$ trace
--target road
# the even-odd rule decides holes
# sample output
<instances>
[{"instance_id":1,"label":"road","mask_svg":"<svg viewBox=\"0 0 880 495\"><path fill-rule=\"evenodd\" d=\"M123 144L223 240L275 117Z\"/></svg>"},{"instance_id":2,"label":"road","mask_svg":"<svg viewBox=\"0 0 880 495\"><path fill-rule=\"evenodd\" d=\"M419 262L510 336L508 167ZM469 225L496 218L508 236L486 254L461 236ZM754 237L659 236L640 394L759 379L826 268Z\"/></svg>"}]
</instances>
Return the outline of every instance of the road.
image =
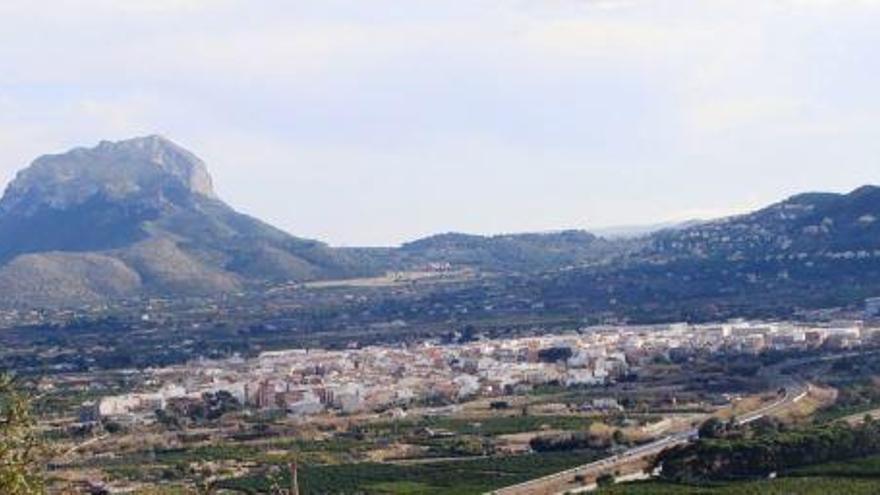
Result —
<instances>
[{"instance_id":1,"label":"road","mask_svg":"<svg viewBox=\"0 0 880 495\"><path fill-rule=\"evenodd\" d=\"M688 443L699 436L696 428L684 430L612 456L580 466L515 485L490 492L491 495L555 495L578 488L581 484L573 482L576 475L588 479L593 479L604 473L615 472L628 465L644 463L667 448ZM748 424L797 402L807 395L810 386L806 383L790 380L786 383L784 396L769 404L745 415L737 420L737 424Z\"/></svg>"},{"instance_id":2,"label":"road","mask_svg":"<svg viewBox=\"0 0 880 495\"><path fill-rule=\"evenodd\" d=\"M587 479L594 479L601 474L615 472L627 465L646 464L650 458L671 447L688 443L698 437L697 429L690 429L666 436L657 440L601 460L508 487L489 492L492 495L555 495L583 488L580 484L574 483L574 477L580 475ZM784 396L770 404L744 415L737 420L737 424L748 424L797 402L807 395L810 385L798 378L792 377L784 377L781 383L786 392ZM852 352L816 357L810 357L787 361L765 368L761 374L777 379L783 368L813 363L821 363L859 355L877 354L877 350L868 353Z\"/></svg>"}]
</instances>

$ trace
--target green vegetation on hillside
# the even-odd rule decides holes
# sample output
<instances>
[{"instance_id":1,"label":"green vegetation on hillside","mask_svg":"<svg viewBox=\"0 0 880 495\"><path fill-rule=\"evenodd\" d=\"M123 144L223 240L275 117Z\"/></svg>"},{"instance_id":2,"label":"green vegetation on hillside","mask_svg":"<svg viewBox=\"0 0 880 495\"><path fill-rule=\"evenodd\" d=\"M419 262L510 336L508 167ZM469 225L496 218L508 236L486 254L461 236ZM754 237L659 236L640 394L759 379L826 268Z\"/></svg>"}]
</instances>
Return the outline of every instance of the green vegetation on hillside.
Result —
<instances>
[{"instance_id":1,"label":"green vegetation on hillside","mask_svg":"<svg viewBox=\"0 0 880 495\"><path fill-rule=\"evenodd\" d=\"M471 495L514 484L589 462L600 456L594 450L536 455L532 454L407 465L364 463L333 466L302 466L299 473L301 491L305 494L329 493L340 494L362 493L375 494ZM273 476L269 474L222 483L220 486L248 490L254 493L267 489L273 481L285 487L288 481L287 473L282 470Z\"/></svg>"},{"instance_id":2,"label":"green vegetation on hillside","mask_svg":"<svg viewBox=\"0 0 880 495\"><path fill-rule=\"evenodd\" d=\"M686 484L659 480L655 481L628 483L606 488L598 492L599 495L739 495L792 495L815 495L838 494L858 495L877 494L880 487L880 456L873 456L798 468L785 472L777 479L742 481L714 482L695 484Z\"/></svg>"},{"instance_id":3,"label":"green vegetation on hillside","mask_svg":"<svg viewBox=\"0 0 880 495\"><path fill-rule=\"evenodd\" d=\"M828 495L832 494L843 495L876 495L878 491L878 480L828 478L816 477L814 478L785 478L779 479L711 484L699 486L658 481L630 483L612 486L598 491L596 495Z\"/></svg>"},{"instance_id":4,"label":"green vegetation on hillside","mask_svg":"<svg viewBox=\"0 0 880 495\"><path fill-rule=\"evenodd\" d=\"M741 429L721 438L702 438L696 442L667 450L658 457L654 464L663 466L662 475L667 480L692 482L761 476L798 467L865 456L880 453L880 423L868 421L859 426L837 423L802 428L774 430L770 427L759 430Z\"/></svg>"}]
</instances>

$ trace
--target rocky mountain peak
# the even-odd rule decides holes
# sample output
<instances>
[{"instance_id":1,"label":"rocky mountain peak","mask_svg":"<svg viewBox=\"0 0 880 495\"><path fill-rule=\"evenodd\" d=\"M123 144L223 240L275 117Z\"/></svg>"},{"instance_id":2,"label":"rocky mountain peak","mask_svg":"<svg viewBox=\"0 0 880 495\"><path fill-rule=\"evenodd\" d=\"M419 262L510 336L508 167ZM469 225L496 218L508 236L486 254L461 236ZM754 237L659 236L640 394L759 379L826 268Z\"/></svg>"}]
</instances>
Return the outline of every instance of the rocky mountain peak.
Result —
<instances>
[{"instance_id":1,"label":"rocky mountain peak","mask_svg":"<svg viewBox=\"0 0 880 495\"><path fill-rule=\"evenodd\" d=\"M215 196L206 167L195 155L167 139L154 135L113 142L104 140L92 148L76 148L61 154L42 156L17 175L0 200L0 305L75 305L143 295L200 296L237 292L254 283L281 282L368 275L377 272L362 268L356 258L318 242L297 238L251 217L238 213Z\"/></svg>"},{"instance_id":2,"label":"rocky mountain peak","mask_svg":"<svg viewBox=\"0 0 880 495\"><path fill-rule=\"evenodd\" d=\"M97 196L110 200L119 200L158 193L171 188L183 189L191 193L215 199L211 178L203 162L187 150L161 136L152 135L114 142L103 141L93 148L77 148L61 154L47 155L38 158L27 168L21 171L8 187L0 205L0 211L26 214L30 211L45 207L61 209L81 204Z\"/></svg>"}]
</instances>

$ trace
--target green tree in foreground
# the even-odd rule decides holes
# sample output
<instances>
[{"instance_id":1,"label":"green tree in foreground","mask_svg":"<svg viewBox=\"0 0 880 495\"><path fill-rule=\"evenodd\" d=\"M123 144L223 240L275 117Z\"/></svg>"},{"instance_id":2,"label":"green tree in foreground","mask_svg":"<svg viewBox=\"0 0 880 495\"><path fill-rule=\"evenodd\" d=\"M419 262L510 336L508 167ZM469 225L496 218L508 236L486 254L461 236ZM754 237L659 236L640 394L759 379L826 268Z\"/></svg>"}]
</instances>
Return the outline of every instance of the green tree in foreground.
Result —
<instances>
[{"instance_id":1,"label":"green tree in foreground","mask_svg":"<svg viewBox=\"0 0 880 495\"><path fill-rule=\"evenodd\" d=\"M7 495L23 495L42 494L45 490L42 476L44 448L35 430L35 421L31 414L29 397L17 388L13 379L8 375L0 374L0 493Z\"/></svg>"}]
</instances>

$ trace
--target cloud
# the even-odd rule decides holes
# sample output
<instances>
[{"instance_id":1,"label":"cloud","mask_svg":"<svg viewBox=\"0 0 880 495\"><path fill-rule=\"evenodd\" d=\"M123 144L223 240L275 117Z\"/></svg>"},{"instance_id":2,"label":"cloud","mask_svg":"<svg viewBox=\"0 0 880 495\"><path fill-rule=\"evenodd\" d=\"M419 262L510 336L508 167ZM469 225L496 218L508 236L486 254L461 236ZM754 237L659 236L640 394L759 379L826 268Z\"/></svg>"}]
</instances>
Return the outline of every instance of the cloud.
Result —
<instances>
[{"instance_id":1,"label":"cloud","mask_svg":"<svg viewBox=\"0 0 880 495\"><path fill-rule=\"evenodd\" d=\"M705 205L714 212L743 203L743 197L771 200L797 189L844 189L876 178L870 171L880 143L872 122L880 106L874 95L880 67L877 1L775 0L768 2L673 0L502 0L416 2L341 0L273 2L262 0L63 1L51 6L12 0L0 3L0 165L6 177L38 154L133 134L160 132L206 156L222 194L238 206L301 234L349 243L401 240L437 230L503 231L601 224L648 223Z\"/></svg>"},{"instance_id":2,"label":"cloud","mask_svg":"<svg viewBox=\"0 0 880 495\"><path fill-rule=\"evenodd\" d=\"M26 0L5 0L0 6L0 13L7 15L59 17L74 19L107 15L129 14L134 15L142 15L146 14L165 15L179 13L190 13L219 8L233 4L232 0L129 0L125 1L105 0L61 0L54 2L51 8L45 8Z\"/></svg>"}]
</instances>

